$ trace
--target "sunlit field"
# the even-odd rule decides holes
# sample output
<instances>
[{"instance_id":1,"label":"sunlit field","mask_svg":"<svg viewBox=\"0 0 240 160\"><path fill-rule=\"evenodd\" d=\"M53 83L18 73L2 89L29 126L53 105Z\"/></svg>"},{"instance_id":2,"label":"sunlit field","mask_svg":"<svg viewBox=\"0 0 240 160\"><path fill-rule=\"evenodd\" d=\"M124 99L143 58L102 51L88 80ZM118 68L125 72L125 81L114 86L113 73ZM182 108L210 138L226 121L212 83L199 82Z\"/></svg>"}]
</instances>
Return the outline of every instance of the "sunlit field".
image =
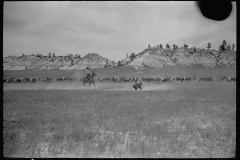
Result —
<instances>
[{"instance_id":1,"label":"sunlit field","mask_svg":"<svg viewBox=\"0 0 240 160\"><path fill-rule=\"evenodd\" d=\"M3 97L3 152L5 157L49 157L123 157L134 157L183 158L230 158L235 157L236 145L236 82L232 83L226 82L197 82L185 83L143 84L143 90L135 91L132 87L132 83L123 84L105 83L96 83L97 87L84 87L80 83L76 83L4 84Z\"/></svg>"}]
</instances>

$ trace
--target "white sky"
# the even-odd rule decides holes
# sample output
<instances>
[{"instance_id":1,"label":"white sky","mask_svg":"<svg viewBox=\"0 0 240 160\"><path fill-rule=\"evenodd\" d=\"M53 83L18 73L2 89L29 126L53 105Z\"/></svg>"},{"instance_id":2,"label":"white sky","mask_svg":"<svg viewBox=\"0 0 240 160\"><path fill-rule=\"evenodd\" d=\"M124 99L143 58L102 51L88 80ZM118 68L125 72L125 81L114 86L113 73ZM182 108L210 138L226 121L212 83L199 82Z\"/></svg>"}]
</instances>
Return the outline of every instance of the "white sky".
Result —
<instances>
[{"instance_id":1,"label":"white sky","mask_svg":"<svg viewBox=\"0 0 240 160\"><path fill-rule=\"evenodd\" d=\"M148 44L152 46L156 46L161 43L165 49L167 42L171 47L174 43L182 47L184 43L191 47L206 48L209 41L212 45L212 49L217 49L224 39L229 44L236 44L236 3L232 2L233 6L232 12L226 20L222 21L216 21L204 18L194 2L185 2L169 1L163 2L135 1L106 1L102 1L58 2L4 2L3 37L3 56L14 55L19 56L23 54L27 55L40 53L47 56L50 51L56 55L79 54L84 57L87 53L98 53L102 56L116 61L124 59L127 53L129 54L133 52L137 54L147 48Z\"/></svg>"}]
</instances>

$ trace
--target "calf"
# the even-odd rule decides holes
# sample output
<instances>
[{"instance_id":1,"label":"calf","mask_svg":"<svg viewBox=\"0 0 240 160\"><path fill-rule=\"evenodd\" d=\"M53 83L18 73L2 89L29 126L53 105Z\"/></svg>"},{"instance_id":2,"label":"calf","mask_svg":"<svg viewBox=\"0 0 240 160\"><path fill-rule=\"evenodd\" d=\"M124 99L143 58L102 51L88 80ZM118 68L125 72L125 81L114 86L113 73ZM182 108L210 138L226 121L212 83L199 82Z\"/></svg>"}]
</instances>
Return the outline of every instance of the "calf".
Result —
<instances>
[{"instance_id":1,"label":"calf","mask_svg":"<svg viewBox=\"0 0 240 160\"><path fill-rule=\"evenodd\" d=\"M136 91L138 88L142 90L141 86L142 84L140 81L139 83L135 83L133 86L133 87Z\"/></svg>"}]
</instances>

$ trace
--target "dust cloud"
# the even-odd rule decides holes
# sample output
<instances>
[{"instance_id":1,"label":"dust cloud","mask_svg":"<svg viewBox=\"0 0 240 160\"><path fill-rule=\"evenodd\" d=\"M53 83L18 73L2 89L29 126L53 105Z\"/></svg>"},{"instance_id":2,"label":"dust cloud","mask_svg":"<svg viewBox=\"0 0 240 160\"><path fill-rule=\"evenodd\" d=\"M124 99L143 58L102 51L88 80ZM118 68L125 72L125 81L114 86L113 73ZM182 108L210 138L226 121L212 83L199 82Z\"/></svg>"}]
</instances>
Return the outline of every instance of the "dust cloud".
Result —
<instances>
[{"instance_id":1,"label":"dust cloud","mask_svg":"<svg viewBox=\"0 0 240 160\"><path fill-rule=\"evenodd\" d=\"M95 83L96 87L95 87L92 83L90 87L89 84L85 84L85 86L83 86L82 82L45 82L41 83L6 83L3 85L3 89L6 90L87 90L91 89L92 90L97 90L116 91L135 91L133 87L131 86L135 83ZM143 83L142 87L142 91L155 90L168 90L172 88L173 87L168 84L151 84Z\"/></svg>"}]
</instances>

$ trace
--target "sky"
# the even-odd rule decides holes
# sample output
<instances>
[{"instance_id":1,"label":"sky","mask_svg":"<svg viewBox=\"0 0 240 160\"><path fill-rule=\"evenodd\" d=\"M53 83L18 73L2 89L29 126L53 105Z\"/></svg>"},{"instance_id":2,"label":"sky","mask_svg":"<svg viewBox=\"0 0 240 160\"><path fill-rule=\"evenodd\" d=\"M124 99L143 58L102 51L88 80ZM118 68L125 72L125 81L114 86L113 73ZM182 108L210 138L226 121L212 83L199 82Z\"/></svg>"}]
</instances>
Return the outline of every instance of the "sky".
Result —
<instances>
[{"instance_id":1,"label":"sky","mask_svg":"<svg viewBox=\"0 0 240 160\"><path fill-rule=\"evenodd\" d=\"M85 1L78 1L73 2L69 1L36 2L8 2L4 1L3 24L3 58L10 55L17 56L35 54L39 53L47 56L49 52L54 53L56 56L72 54L80 54L82 57L89 53L97 53L110 60L118 61L124 59L127 53L139 53L149 46L156 46L161 43L165 49L166 44L182 46L186 44L190 47L206 48L209 41L212 45L212 49L217 49L224 39L229 44L236 44L236 3L232 2L233 8L229 17L223 21L216 21L205 18L197 7L195 2L185 1L187 2L169 1L164 2L150 1Z\"/></svg>"}]
</instances>

